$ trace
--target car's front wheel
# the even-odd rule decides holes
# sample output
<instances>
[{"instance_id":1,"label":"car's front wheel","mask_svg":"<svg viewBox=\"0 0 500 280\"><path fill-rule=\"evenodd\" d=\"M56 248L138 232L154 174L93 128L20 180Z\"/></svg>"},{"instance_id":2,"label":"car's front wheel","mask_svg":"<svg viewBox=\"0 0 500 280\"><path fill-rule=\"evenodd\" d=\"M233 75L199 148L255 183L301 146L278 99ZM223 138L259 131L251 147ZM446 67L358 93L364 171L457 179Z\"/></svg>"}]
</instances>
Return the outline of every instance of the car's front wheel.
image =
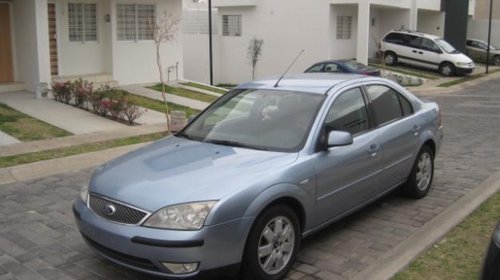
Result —
<instances>
[{"instance_id":1,"label":"car's front wheel","mask_svg":"<svg viewBox=\"0 0 500 280\"><path fill-rule=\"evenodd\" d=\"M440 73L444 76L453 76L455 73L455 68L452 63L447 62L443 62L440 66L439 69Z\"/></svg>"},{"instance_id":2,"label":"car's front wheel","mask_svg":"<svg viewBox=\"0 0 500 280\"><path fill-rule=\"evenodd\" d=\"M422 147L417 156L415 161L411 172L404 187L405 192L409 197L418 199L426 196L429 191L432 184L433 177L434 171L434 158L433 153L430 147L426 145Z\"/></svg>"},{"instance_id":3,"label":"car's front wheel","mask_svg":"<svg viewBox=\"0 0 500 280\"><path fill-rule=\"evenodd\" d=\"M255 280L259 279L266 280L275 280L284 278L294 262L300 243L301 236L300 231L299 221L294 211L289 207L285 205L275 205L263 212L257 219L253 226L248 238L243 259L242 275L245 280Z\"/></svg>"}]
</instances>

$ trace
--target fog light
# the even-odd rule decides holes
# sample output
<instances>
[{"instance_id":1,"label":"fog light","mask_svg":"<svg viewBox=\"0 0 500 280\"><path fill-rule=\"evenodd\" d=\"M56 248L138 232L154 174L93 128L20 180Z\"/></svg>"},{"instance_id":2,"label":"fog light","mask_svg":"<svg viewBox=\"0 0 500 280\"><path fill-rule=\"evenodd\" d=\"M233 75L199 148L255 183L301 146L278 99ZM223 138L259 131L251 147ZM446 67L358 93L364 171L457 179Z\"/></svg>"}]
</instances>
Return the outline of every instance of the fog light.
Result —
<instances>
[{"instance_id":1,"label":"fog light","mask_svg":"<svg viewBox=\"0 0 500 280\"><path fill-rule=\"evenodd\" d=\"M191 263L172 263L162 262L163 265L170 271L175 274L185 274L195 272L198 268L198 264L197 262Z\"/></svg>"}]
</instances>

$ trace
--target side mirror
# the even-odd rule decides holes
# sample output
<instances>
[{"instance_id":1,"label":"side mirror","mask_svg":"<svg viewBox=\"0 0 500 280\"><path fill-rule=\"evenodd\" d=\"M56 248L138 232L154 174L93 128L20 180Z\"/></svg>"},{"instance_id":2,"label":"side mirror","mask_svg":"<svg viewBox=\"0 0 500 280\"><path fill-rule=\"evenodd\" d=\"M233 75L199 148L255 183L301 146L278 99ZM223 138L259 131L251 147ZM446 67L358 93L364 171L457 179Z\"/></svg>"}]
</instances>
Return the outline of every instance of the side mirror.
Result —
<instances>
[{"instance_id":1,"label":"side mirror","mask_svg":"<svg viewBox=\"0 0 500 280\"><path fill-rule=\"evenodd\" d=\"M331 131L328 135L328 147L345 146L350 145L353 143L353 139L351 133L343 131Z\"/></svg>"}]
</instances>

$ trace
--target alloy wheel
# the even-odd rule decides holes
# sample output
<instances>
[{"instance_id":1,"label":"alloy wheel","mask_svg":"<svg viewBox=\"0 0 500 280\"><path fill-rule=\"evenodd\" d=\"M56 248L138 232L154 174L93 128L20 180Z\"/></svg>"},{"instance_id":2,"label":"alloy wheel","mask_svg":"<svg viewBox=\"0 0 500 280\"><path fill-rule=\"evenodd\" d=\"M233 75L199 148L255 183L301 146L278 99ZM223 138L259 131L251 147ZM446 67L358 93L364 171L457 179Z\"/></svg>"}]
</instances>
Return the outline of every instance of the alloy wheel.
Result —
<instances>
[{"instance_id":1,"label":"alloy wheel","mask_svg":"<svg viewBox=\"0 0 500 280\"><path fill-rule=\"evenodd\" d=\"M258 246L258 261L262 270L267 274L271 275L279 273L287 266L291 259L294 250L295 242L295 230L293 225L287 217L280 216L272 219L269 222L264 228L260 236Z\"/></svg>"}]
</instances>

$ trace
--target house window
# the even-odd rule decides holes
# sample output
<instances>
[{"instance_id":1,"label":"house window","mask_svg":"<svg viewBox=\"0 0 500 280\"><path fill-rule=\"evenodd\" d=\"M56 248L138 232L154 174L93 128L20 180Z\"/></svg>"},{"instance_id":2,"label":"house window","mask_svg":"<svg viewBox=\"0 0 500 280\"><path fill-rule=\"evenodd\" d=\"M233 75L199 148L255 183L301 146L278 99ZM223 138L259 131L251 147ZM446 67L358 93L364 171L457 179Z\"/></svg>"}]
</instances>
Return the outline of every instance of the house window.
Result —
<instances>
[{"instance_id":1,"label":"house window","mask_svg":"<svg viewBox=\"0 0 500 280\"><path fill-rule=\"evenodd\" d=\"M68 3L68 17L69 39L70 42L80 42L97 41L97 5L94 3Z\"/></svg>"},{"instance_id":2,"label":"house window","mask_svg":"<svg viewBox=\"0 0 500 280\"><path fill-rule=\"evenodd\" d=\"M155 5L145 4L117 4L117 36L119 41L129 41L154 40L153 27L156 21Z\"/></svg>"},{"instance_id":3,"label":"house window","mask_svg":"<svg viewBox=\"0 0 500 280\"><path fill-rule=\"evenodd\" d=\"M351 39L352 29L352 16L337 16L337 39Z\"/></svg>"},{"instance_id":4,"label":"house window","mask_svg":"<svg viewBox=\"0 0 500 280\"><path fill-rule=\"evenodd\" d=\"M224 15L222 16L223 24L223 36L241 36L242 32L242 16L240 15Z\"/></svg>"}]
</instances>

